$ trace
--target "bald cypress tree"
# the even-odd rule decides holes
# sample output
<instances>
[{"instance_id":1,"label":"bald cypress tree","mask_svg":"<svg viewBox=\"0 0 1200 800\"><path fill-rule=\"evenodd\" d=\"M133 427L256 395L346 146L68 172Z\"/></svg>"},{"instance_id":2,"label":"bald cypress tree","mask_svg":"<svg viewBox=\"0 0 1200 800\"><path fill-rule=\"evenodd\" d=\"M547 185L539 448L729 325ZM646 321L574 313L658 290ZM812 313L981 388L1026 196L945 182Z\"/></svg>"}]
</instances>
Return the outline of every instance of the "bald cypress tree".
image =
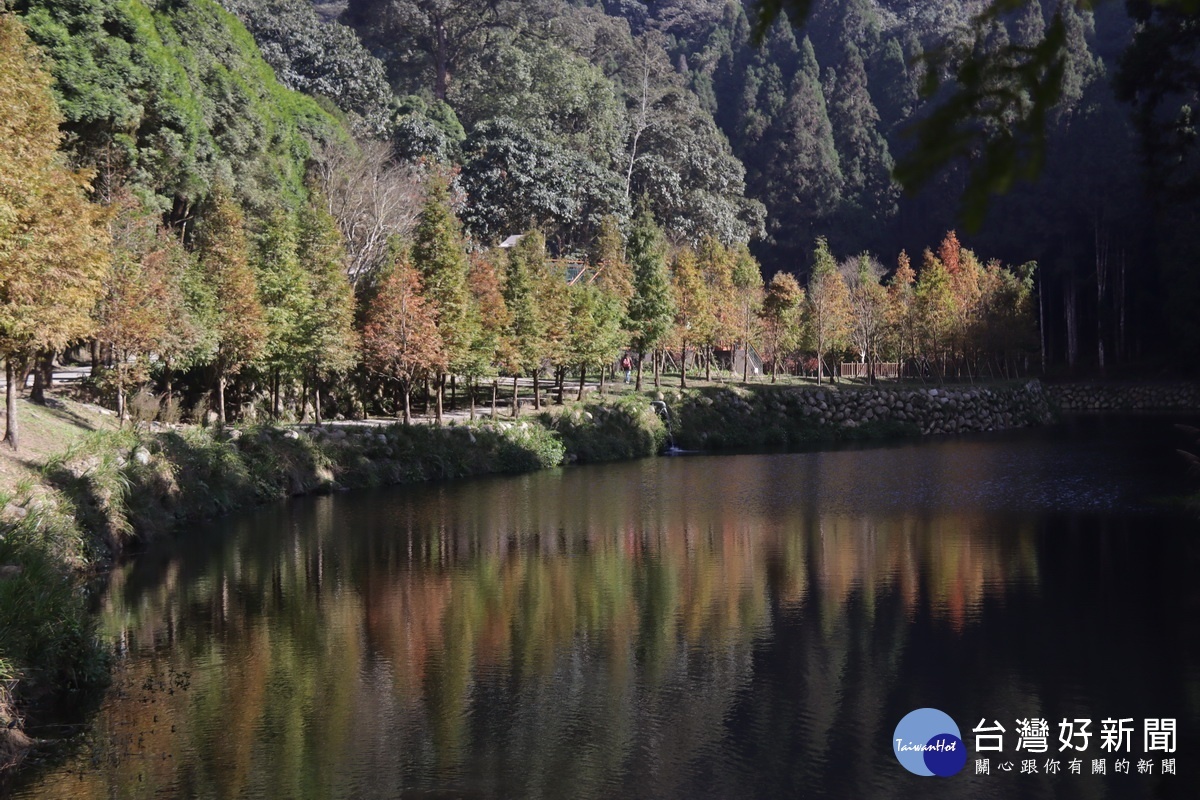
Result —
<instances>
[{"instance_id":1,"label":"bald cypress tree","mask_svg":"<svg viewBox=\"0 0 1200 800\"><path fill-rule=\"evenodd\" d=\"M51 81L19 21L11 15L0 14L0 151L0 357L5 358L7 379L5 440L15 451L19 446L16 394L23 363L38 349L60 347L90 332L93 326L91 312L101 294L109 264L106 249L108 243L99 208L86 200L87 176L70 170L58 150L61 139L58 126L62 119L51 92Z\"/></svg>"},{"instance_id":2,"label":"bald cypress tree","mask_svg":"<svg viewBox=\"0 0 1200 800\"><path fill-rule=\"evenodd\" d=\"M219 425L227 423L226 390L228 381L264 353L269 331L254 271L250 262L250 251L242 210L223 189L219 189L199 228L199 256L205 277L215 296L214 318L210 321L216 334L215 377L214 396Z\"/></svg>"},{"instance_id":3,"label":"bald cypress tree","mask_svg":"<svg viewBox=\"0 0 1200 800\"><path fill-rule=\"evenodd\" d=\"M632 345L639 356L636 386L637 391L642 390L642 354L657 347L670 330L675 311L667 268L665 248L662 233L647 210L643 208L638 214L628 242L629 259L633 272L634 293L628 305L628 327L632 335Z\"/></svg>"},{"instance_id":4,"label":"bald cypress tree","mask_svg":"<svg viewBox=\"0 0 1200 800\"><path fill-rule=\"evenodd\" d=\"M421 274L425 292L436 308L436 325L443 342L449 373L460 374L469 369L471 350L478 328L478 318L468 286L469 266L464 247L460 224L451 208L448 182L442 176L435 176L429 181L426 199L414 237L412 264ZM436 388L436 420L441 424L446 372L437 375Z\"/></svg>"}]
</instances>

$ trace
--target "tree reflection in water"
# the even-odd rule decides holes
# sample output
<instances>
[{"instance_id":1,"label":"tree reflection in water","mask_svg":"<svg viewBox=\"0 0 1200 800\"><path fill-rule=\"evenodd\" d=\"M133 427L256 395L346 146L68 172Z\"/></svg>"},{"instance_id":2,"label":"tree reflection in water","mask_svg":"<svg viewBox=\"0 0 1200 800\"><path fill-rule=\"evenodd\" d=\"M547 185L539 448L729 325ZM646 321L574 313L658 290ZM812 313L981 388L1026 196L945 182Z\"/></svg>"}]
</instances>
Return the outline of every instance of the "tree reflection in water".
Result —
<instances>
[{"instance_id":1,"label":"tree reflection in water","mask_svg":"<svg viewBox=\"0 0 1200 800\"><path fill-rule=\"evenodd\" d=\"M1080 612L1139 568L1144 603L1196 601L1186 582L1161 579L1196 552L1163 526L1164 549L1149 551L1131 529L1147 530L1146 518L1073 511L1030 513L959 502L904 510L888 499L894 472L912 468L899 448L891 472L866 475L860 459L815 454L662 460L301 501L249 515L159 549L115 572L104 601L105 630L122 649L115 684L81 753L25 790L33 797L184 796L318 797L394 796L409 788L505 796L723 796L824 791L843 796L904 795L910 784L886 748L896 720L915 706L938 705L964 724L1021 714L1125 714L1175 696L1159 713L1185 717L1184 690L1197 702L1195 656L1162 673L1127 653L1105 667L1077 664L1102 638ZM1160 628L1135 632L1139 610L1111 603L1109 624L1127 623L1136 645L1158 653L1195 643ZM963 775L950 796L1001 796L1001 784ZM1001 479L1009 460L972 458L973 481ZM921 473L946 487L962 476L949 468ZM1113 688L1133 675L1147 685Z\"/></svg>"}]
</instances>

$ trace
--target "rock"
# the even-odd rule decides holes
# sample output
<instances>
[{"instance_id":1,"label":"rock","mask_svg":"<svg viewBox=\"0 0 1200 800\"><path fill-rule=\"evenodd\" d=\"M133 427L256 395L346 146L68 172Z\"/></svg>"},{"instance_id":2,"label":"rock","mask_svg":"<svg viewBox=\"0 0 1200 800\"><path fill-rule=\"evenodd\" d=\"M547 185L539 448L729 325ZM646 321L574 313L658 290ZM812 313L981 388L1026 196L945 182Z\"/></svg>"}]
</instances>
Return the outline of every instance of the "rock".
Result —
<instances>
[{"instance_id":1,"label":"rock","mask_svg":"<svg viewBox=\"0 0 1200 800\"><path fill-rule=\"evenodd\" d=\"M139 464L144 466L149 464L151 457L149 450L144 447L138 447L133 454L134 461Z\"/></svg>"},{"instance_id":2,"label":"rock","mask_svg":"<svg viewBox=\"0 0 1200 800\"><path fill-rule=\"evenodd\" d=\"M289 429L283 433L283 437L289 439L294 440L298 440L300 436L299 432L294 429Z\"/></svg>"}]
</instances>

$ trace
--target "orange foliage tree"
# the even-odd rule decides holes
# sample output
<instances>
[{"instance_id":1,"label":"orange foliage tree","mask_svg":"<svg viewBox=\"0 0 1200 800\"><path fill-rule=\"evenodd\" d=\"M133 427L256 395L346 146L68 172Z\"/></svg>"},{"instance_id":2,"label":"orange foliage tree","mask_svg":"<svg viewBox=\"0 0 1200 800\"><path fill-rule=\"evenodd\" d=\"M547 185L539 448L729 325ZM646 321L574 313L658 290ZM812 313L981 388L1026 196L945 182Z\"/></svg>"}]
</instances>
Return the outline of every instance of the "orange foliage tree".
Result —
<instances>
[{"instance_id":1,"label":"orange foliage tree","mask_svg":"<svg viewBox=\"0 0 1200 800\"><path fill-rule=\"evenodd\" d=\"M213 293L211 328L215 332L216 350L213 360L216 376L215 396L218 421L221 426L227 423L226 400L227 382L263 353L268 332L264 310L259 298L255 275L250 263L250 253L242 211L224 189L218 189L214 194L212 207L199 230L199 258L207 281Z\"/></svg>"},{"instance_id":2,"label":"orange foliage tree","mask_svg":"<svg viewBox=\"0 0 1200 800\"><path fill-rule=\"evenodd\" d=\"M61 138L58 126L62 119L51 92L52 78L43 66L20 21L8 14L0 14L0 356L5 359L7 380L5 441L15 450L19 445L16 393L25 362L37 349L57 349L90 333L94 327L92 315L109 264L102 208L87 201L88 176L68 169L58 149Z\"/></svg>"},{"instance_id":3,"label":"orange foliage tree","mask_svg":"<svg viewBox=\"0 0 1200 800\"><path fill-rule=\"evenodd\" d=\"M436 307L423 296L420 276L404 257L396 257L391 268L385 274L367 308L362 337L363 360L368 370L388 380L396 381L398 406L405 424L411 424L410 398L413 381L420 375L445 371L447 364L445 348L436 323Z\"/></svg>"}]
</instances>

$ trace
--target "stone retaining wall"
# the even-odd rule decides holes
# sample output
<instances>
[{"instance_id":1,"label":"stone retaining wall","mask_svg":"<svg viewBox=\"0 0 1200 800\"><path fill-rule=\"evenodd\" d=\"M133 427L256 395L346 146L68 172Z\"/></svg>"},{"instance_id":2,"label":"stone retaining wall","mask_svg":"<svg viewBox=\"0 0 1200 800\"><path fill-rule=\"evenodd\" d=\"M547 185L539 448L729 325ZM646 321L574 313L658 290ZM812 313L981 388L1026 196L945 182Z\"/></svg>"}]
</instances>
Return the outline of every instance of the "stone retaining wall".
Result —
<instances>
[{"instance_id":1,"label":"stone retaining wall","mask_svg":"<svg viewBox=\"0 0 1200 800\"><path fill-rule=\"evenodd\" d=\"M1075 383L1046 385L1046 393L1054 407L1064 412L1104 412L1127 411L1176 410L1200 411L1200 383L1185 382L1157 383Z\"/></svg>"},{"instance_id":2,"label":"stone retaining wall","mask_svg":"<svg viewBox=\"0 0 1200 800\"><path fill-rule=\"evenodd\" d=\"M716 390L693 390L684 394L666 393L676 421L675 437L684 449L794 445L806 442L834 439L891 438L898 436L992 431L1051 423L1053 415L1040 381L997 387L841 387L828 389L812 387L762 387L755 390L728 388Z\"/></svg>"},{"instance_id":3,"label":"stone retaining wall","mask_svg":"<svg viewBox=\"0 0 1200 800\"><path fill-rule=\"evenodd\" d=\"M853 428L868 423L893 421L914 424L924 435L933 434L999 430L1049 423L1052 418L1046 395L1040 382L1033 381L1013 388L911 388L899 389L881 388L831 392L803 392L800 411L821 424Z\"/></svg>"}]
</instances>

